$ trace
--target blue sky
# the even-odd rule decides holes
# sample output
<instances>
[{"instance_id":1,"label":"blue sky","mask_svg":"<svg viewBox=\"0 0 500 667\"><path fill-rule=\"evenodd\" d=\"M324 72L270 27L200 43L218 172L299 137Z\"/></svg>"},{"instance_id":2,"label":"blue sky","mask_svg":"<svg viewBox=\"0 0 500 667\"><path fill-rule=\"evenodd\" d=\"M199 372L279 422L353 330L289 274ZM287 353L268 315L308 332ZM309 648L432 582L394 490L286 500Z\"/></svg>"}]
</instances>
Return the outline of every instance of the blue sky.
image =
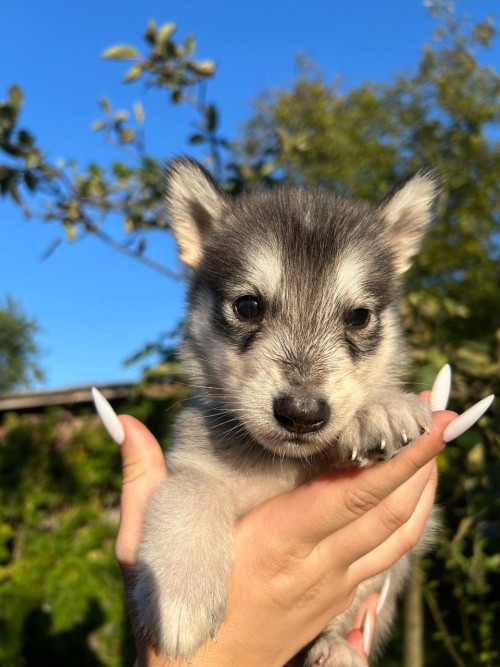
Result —
<instances>
[{"instance_id":1,"label":"blue sky","mask_svg":"<svg viewBox=\"0 0 500 667\"><path fill-rule=\"evenodd\" d=\"M199 59L214 59L218 64L217 76L208 86L208 97L216 102L222 113L222 134L233 138L241 122L251 114L251 100L263 89L288 86L294 79L296 53L305 52L322 67L327 76L341 75L348 86L367 80L387 80L400 71L417 63L423 43L430 38L432 24L420 0L351 0L345 3L334 0L255 0L251 2L186 0L174 2L149 1L73 0L2 0L2 25L0 29L0 99L4 98L8 85L16 81L25 91L26 101L21 124L33 131L51 158L72 158L83 165L92 160L106 163L116 156L89 127L99 114L96 98L106 94L116 107L131 108L133 100L142 100L146 111L146 140L149 151L162 158L191 150L185 141L194 119L189 109L169 107L164 96L152 90L146 94L141 84L121 85L124 64L100 60L99 54L109 45L123 42L142 45L141 35L148 18L178 23L178 36L195 33ZM123 360L144 343L175 327L183 312L183 287L112 251L94 239L62 246L44 263L39 258L60 231L54 226L23 218L18 209L0 199L1 246L0 251L0 298L9 292L44 329L38 337L48 387L135 379L139 369L123 367ZM457 3L458 9L480 19L498 9L498 0L465 0ZM153 250L156 257L175 268L175 248L169 236L156 236ZM485 58L498 68L500 49L498 42Z\"/></svg>"}]
</instances>

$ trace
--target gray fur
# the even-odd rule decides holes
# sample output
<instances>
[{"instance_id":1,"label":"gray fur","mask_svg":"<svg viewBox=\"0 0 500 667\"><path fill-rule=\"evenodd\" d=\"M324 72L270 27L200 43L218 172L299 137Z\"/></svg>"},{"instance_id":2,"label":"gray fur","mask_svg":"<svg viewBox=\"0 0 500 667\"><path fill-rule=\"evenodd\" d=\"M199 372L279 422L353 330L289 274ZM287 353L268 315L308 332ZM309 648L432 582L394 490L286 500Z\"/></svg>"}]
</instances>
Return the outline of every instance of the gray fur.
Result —
<instances>
[{"instance_id":1,"label":"gray fur","mask_svg":"<svg viewBox=\"0 0 500 667\"><path fill-rule=\"evenodd\" d=\"M429 408L416 396L404 392L400 379L404 357L397 310L400 277L415 252L429 220L430 206L438 186L430 173L420 172L378 206L343 199L323 189L286 187L229 199L200 164L186 158L171 162L167 178L167 199L172 225L183 258L193 270L182 358L196 393L177 421L175 443L166 457L170 474L151 500L140 558L136 597L141 623L166 655L187 658L219 627L225 615L227 585L233 561L233 531L235 521L260 501L293 488L328 468L368 464L394 455L402 445L415 439L430 422ZM361 599L382 587L383 574L360 585L355 602L346 612L334 619L310 651L306 664L322 659L324 665L357 666L359 659L343 640ZM329 418L316 430L294 432L274 414L273 400L290 395L306 406L315 400L328 401ZM408 568L407 557L394 566L390 598L377 625L374 647L376 651L389 632L397 593L402 588ZM248 294L258 299L262 314L254 320L244 320L235 313L237 299ZM353 310L371 311L364 329L350 324Z\"/></svg>"}]
</instances>

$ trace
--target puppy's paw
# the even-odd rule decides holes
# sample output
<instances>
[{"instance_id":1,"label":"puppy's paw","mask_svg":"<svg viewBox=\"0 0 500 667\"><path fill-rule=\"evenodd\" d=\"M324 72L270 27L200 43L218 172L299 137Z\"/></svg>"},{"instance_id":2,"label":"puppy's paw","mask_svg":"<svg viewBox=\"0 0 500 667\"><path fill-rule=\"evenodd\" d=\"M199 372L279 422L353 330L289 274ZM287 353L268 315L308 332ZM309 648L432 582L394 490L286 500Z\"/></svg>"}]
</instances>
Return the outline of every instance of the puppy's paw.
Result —
<instances>
[{"instance_id":1,"label":"puppy's paw","mask_svg":"<svg viewBox=\"0 0 500 667\"><path fill-rule=\"evenodd\" d=\"M325 638L320 638L314 645L309 652L305 665L305 667L366 667L366 664L356 651L347 641L340 639L336 639L331 643Z\"/></svg>"},{"instance_id":2,"label":"puppy's paw","mask_svg":"<svg viewBox=\"0 0 500 667\"><path fill-rule=\"evenodd\" d=\"M429 405L416 395L410 394L391 392L358 411L354 417L339 437L339 444L346 457L363 465L367 465L376 461L392 458L400 448L408 444L417 438L430 427L431 411Z\"/></svg>"},{"instance_id":3,"label":"puppy's paw","mask_svg":"<svg viewBox=\"0 0 500 667\"><path fill-rule=\"evenodd\" d=\"M140 623L157 647L171 660L177 655L187 661L207 639L214 636L226 614L227 586L210 576L210 572L195 572L185 563L174 568L168 567L164 561L148 562L142 561L140 566L135 593L135 597Z\"/></svg>"}]
</instances>

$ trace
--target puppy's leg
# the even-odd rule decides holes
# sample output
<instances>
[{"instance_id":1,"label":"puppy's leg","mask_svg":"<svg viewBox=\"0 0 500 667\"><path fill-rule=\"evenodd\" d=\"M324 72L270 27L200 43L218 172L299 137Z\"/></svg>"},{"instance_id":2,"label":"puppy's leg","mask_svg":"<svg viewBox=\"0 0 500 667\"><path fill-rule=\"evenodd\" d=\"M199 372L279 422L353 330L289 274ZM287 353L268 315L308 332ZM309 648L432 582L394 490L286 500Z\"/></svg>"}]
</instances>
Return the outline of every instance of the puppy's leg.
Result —
<instances>
[{"instance_id":1,"label":"puppy's leg","mask_svg":"<svg viewBox=\"0 0 500 667\"><path fill-rule=\"evenodd\" d=\"M305 667L367 667L361 657L344 638L352 628L359 607L370 594L380 592L387 573L384 573L360 584L353 604L344 612L335 618L327 627L310 650L305 663ZM372 657L378 653L389 636L395 611L398 593L402 590L409 570L409 557L405 556L391 568L391 583L385 603L377 618L370 654Z\"/></svg>"},{"instance_id":2,"label":"puppy's leg","mask_svg":"<svg viewBox=\"0 0 500 667\"><path fill-rule=\"evenodd\" d=\"M204 641L213 635L225 617L228 581L234 558L234 519L232 501L227 488L215 479L196 472L171 474L156 490L149 506L144 540L139 552L138 575L135 598L140 623L165 655L189 659Z\"/></svg>"},{"instance_id":3,"label":"puppy's leg","mask_svg":"<svg viewBox=\"0 0 500 667\"><path fill-rule=\"evenodd\" d=\"M350 458L364 465L380 460L391 458L402 447L419 437L430 425L431 414L430 407L416 395L393 390L389 390L381 395L375 397L364 407L358 411L339 437L339 445L345 458Z\"/></svg>"}]
</instances>

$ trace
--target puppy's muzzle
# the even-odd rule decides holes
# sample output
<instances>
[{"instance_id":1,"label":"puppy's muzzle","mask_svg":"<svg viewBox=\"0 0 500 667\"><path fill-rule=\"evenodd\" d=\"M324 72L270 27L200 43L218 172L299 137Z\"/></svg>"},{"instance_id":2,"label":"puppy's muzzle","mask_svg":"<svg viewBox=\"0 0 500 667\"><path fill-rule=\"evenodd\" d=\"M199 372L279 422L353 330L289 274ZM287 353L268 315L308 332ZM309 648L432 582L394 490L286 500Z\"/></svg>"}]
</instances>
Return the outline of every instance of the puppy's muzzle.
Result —
<instances>
[{"instance_id":1,"label":"puppy's muzzle","mask_svg":"<svg viewBox=\"0 0 500 667\"><path fill-rule=\"evenodd\" d=\"M273 400L273 405L275 418L280 425L287 430L294 433L305 433L318 431L326 425L330 417L331 412L328 403L325 399L290 395L283 395Z\"/></svg>"}]
</instances>

